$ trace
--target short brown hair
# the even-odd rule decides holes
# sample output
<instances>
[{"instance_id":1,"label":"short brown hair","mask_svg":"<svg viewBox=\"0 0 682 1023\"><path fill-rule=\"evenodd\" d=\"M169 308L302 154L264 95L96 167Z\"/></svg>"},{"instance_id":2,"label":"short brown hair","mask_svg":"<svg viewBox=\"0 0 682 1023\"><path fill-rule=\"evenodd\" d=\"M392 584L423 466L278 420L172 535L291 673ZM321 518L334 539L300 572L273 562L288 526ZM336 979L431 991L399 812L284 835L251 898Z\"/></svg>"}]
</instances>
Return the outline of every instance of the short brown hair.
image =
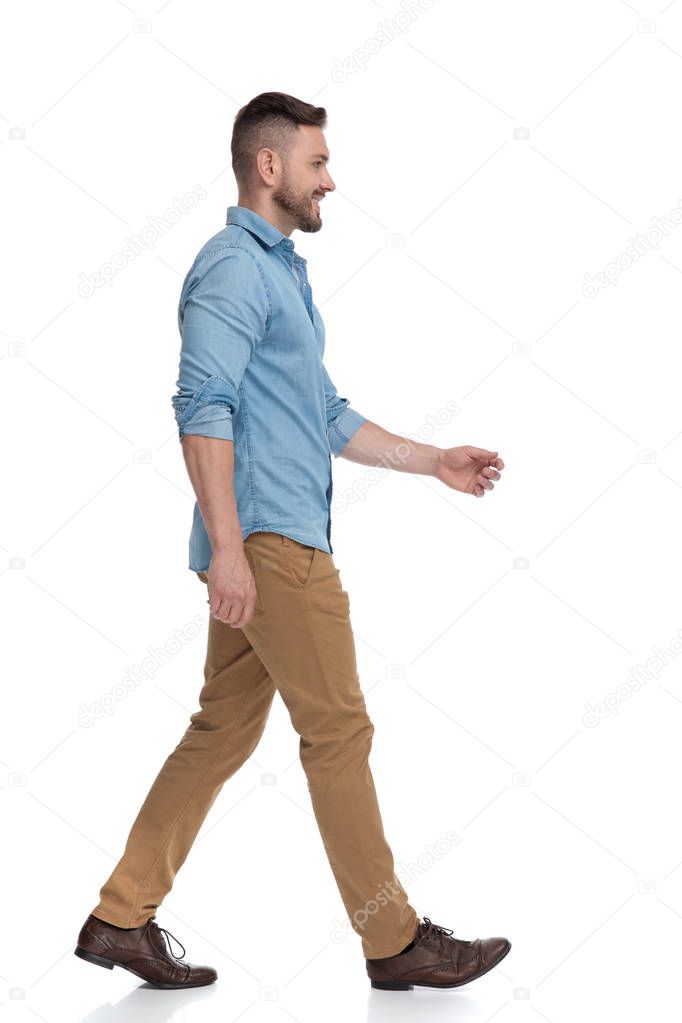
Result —
<instances>
[{"instance_id":1,"label":"short brown hair","mask_svg":"<svg viewBox=\"0 0 682 1023\"><path fill-rule=\"evenodd\" d=\"M257 152L264 147L276 149L285 160L297 126L301 124L325 127L327 116L325 107L317 107L290 95L279 92L267 92L258 95L239 110L235 118L231 142L232 168L239 186L248 186L252 173Z\"/></svg>"}]
</instances>

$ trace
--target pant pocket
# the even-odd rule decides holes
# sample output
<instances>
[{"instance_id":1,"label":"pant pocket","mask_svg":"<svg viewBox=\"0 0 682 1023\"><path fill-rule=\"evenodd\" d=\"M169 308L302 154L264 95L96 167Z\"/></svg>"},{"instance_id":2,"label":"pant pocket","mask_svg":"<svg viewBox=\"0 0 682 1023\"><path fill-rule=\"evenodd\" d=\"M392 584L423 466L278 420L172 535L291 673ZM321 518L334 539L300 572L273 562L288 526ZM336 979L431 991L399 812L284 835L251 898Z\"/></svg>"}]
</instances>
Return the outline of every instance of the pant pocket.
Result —
<instances>
[{"instance_id":1,"label":"pant pocket","mask_svg":"<svg viewBox=\"0 0 682 1023\"><path fill-rule=\"evenodd\" d=\"M257 560L250 546L244 544L244 554L249 564L256 587L256 601L254 607L254 614L261 612L263 609L263 604L261 588L259 585L259 577L257 573L256 564Z\"/></svg>"},{"instance_id":2,"label":"pant pocket","mask_svg":"<svg viewBox=\"0 0 682 1023\"><path fill-rule=\"evenodd\" d=\"M284 564L288 574L297 588L304 589L308 583L311 577L316 558L317 547L308 545L287 537L282 537L282 549Z\"/></svg>"}]
</instances>

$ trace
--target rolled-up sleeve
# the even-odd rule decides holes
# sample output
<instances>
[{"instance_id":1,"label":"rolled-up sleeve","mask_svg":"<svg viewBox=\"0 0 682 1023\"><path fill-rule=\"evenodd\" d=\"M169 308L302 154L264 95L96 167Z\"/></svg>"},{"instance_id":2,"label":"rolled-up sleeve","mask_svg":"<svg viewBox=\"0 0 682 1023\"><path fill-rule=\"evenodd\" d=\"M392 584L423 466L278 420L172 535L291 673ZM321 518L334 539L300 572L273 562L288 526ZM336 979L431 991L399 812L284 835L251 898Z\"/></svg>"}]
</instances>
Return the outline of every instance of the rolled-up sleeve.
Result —
<instances>
[{"instance_id":1,"label":"rolled-up sleeve","mask_svg":"<svg viewBox=\"0 0 682 1023\"><path fill-rule=\"evenodd\" d=\"M325 367L323 366L327 427L327 431L330 448L335 457L339 456L345 446L359 427L365 422L367 418L350 406L349 399L339 396L333 383Z\"/></svg>"},{"instance_id":2,"label":"rolled-up sleeve","mask_svg":"<svg viewBox=\"0 0 682 1023\"><path fill-rule=\"evenodd\" d=\"M178 323L182 341L177 392L171 398L180 439L187 434L233 440L232 417L239 407L239 388L248 363L269 325L270 311L268 296L259 266L251 254L240 248L226 247L202 258L188 274L183 285L178 312Z\"/></svg>"}]
</instances>

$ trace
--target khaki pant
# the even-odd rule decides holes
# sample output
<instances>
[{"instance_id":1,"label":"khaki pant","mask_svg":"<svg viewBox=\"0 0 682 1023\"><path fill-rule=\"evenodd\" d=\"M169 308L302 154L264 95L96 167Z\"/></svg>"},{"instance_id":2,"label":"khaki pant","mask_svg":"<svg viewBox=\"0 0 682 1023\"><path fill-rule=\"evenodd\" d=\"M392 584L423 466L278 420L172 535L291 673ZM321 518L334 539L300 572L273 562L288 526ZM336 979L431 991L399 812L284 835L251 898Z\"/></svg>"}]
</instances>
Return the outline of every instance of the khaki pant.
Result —
<instances>
[{"instance_id":1,"label":"khaki pant","mask_svg":"<svg viewBox=\"0 0 682 1023\"><path fill-rule=\"evenodd\" d=\"M365 958L380 958L398 953L414 937L419 919L395 873L392 854L385 838L374 784L368 761L374 731L359 683L347 595L331 554L274 532L254 532L247 537L243 547L255 578L258 598L251 623L238 630L210 616L204 685L199 696L200 705L179 744L164 763L135 820L122 858L103 887L93 915L120 927L138 927L155 914L186 857L205 818L222 787L254 751L262 735L276 689L281 695L300 739L299 751L322 841L351 925L361 939ZM198 577L207 584L207 574L201 571Z\"/></svg>"}]
</instances>

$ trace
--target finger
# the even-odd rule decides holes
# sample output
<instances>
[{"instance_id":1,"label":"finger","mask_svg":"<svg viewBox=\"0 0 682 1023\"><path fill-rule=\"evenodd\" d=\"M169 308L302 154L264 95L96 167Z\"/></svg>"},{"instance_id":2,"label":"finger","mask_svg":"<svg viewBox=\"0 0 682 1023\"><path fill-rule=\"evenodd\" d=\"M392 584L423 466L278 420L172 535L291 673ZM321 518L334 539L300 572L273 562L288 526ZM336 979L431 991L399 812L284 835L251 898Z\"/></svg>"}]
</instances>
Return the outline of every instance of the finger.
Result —
<instances>
[{"instance_id":1,"label":"finger","mask_svg":"<svg viewBox=\"0 0 682 1023\"><path fill-rule=\"evenodd\" d=\"M222 598L217 598L211 595L207 601L209 604L209 611L210 615L218 620L222 620L221 615L226 609L227 605L223 602Z\"/></svg>"},{"instance_id":2,"label":"finger","mask_svg":"<svg viewBox=\"0 0 682 1023\"><path fill-rule=\"evenodd\" d=\"M501 478L499 472L495 469L491 467L487 467L481 471L483 475L490 479L497 480Z\"/></svg>"},{"instance_id":3,"label":"finger","mask_svg":"<svg viewBox=\"0 0 682 1023\"><path fill-rule=\"evenodd\" d=\"M216 619L217 622L223 622L225 625L225 620L230 606L221 601L215 608L211 608L211 617Z\"/></svg>"},{"instance_id":4,"label":"finger","mask_svg":"<svg viewBox=\"0 0 682 1023\"><path fill-rule=\"evenodd\" d=\"M478 498L483 497L485 492L483 488L475 483L473 493Z\"/></svg>"},{"instance_id":5,"label":"finger","mask_svg":"<svg viewBox=\"0 0 682 1023\"><path fill-rule=\"evenodd\" d=\"M481 460L485 462L490 466L500 469L504 467L504 463L502 459L498 457L498 451L489 451L481 450L480 454Z\"/></svg>"},{"instance_id":6,"label":"finger","mask_svg":"<svg viewBox=\"0 0 682 1023\"><path fill-rule=\"evenodd\" d=\"M487 463L493 460L498 456L498 452L471 446L467 449L473 457Z\"/></svg>"},{"instance_id":7,"label":"finger","mask_svg":"<svg viewBox=\"0 0 682 1023\"><path fill-rule=\"evenodd\" d=\"M483 475L479 475L475 481L482 486L487 490L492 490L494 487L494 483Z\"/></svg>"},{"instance_id":8,"label":"finger","mask_svg":"<svg viewBox=\"0 0 682 1023\"><path fill-rule=\"evenodd\" d=\"M241 617L244 605L239 600L231 604L228 615L226 617L226 624L232 627L236 627L236 623Z\"/></svg>"},{"instance_id":9,"label":"finger","mask_svg":"<svg viewBox=\"0 0 682 1023\"><path fill-rule=\"evenodd\" d=\"M249 591L244 601L241 614L238 619L232 622L233 627L237 628L241 628L250 621L254 611L257 598L257 594L255 581L252 577L249 587Z\"/></svg>"},{"instance_id":10,"label":"finger","mask_svg":"<svg viewBox=\"0 0 682 1023\"><path fill-rule=\"evenodd\" d=\"M224 624L230 624L235 617L235 612L238 606L229 600L223 599L219 604L214 612L212 612L215 618Z\"/></svg>"},{"instance_id":11,"label":"finger","mask_svg":"<svg viewBox=\"0 0 682 1023\"><path fill-rule=\"evenodd\" d=\"M249 623L252 617L255 606L255 597L254 599L245 603L243 609L242 613L238 620L232 623L232 628L242 628Z\"/></svg>"}]
</instances>

